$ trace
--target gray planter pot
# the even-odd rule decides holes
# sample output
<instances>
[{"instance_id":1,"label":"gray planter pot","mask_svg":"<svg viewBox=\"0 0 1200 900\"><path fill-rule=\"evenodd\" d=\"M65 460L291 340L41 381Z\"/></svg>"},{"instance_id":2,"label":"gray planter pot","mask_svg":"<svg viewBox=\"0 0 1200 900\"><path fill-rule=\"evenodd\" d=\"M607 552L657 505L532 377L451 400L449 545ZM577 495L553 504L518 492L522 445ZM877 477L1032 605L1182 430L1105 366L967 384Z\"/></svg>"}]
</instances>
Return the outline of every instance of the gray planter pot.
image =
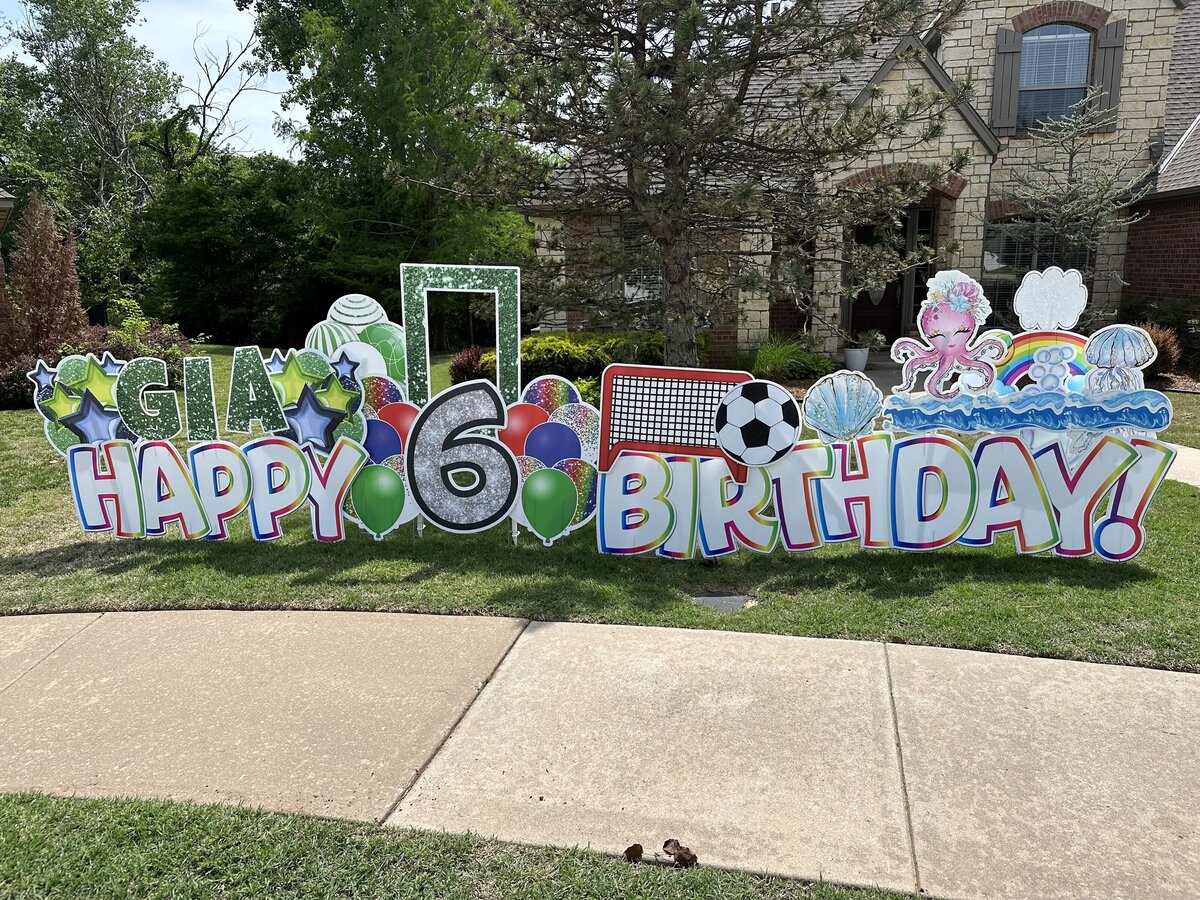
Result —
<instances>
[{"instance_id":1,"label":"gray planter pot","mask_svg":"<svg viewBox=\"0 0 1200 900\"><path fill-rule=\"evenodd\" d=\"M846 348L844 351L845 365L849 370L860 372L865 372L870 351L864 348Z\"/></svg>"}]
</instances>

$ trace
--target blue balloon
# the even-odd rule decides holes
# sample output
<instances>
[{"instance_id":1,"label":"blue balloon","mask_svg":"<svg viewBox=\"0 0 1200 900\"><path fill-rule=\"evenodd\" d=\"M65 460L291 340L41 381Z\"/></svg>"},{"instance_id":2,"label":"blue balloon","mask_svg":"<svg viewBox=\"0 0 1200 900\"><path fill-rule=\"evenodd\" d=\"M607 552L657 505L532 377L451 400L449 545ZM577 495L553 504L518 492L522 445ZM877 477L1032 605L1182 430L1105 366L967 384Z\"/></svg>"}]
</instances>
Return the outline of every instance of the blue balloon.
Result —
<instances>
[{"instance_id":1,"label":"blue balloon","mask_svg":"<svg viewBox=\"0 0 1200 900\"><path fill-rule=\"evenodd\" d=\"M387 422L377 419L366 419L366 433L363 444L373 463L380 464L388 458L402 453L402 443L399 435L395 428Z\"/></svg>"},{"instance_id":2,"label":"blue balloon","mask_svg":"<svg viewBox=\"0 0 1200 900\"><path fill-rule=\"evenodd\" d=\"M534 457L547 467L552 467L557 463L566 459L581 458L581 444L579 438L569 426L559 422L544 422L534 427L527 435L524 455Z\"/></svg>"}]
</instances>

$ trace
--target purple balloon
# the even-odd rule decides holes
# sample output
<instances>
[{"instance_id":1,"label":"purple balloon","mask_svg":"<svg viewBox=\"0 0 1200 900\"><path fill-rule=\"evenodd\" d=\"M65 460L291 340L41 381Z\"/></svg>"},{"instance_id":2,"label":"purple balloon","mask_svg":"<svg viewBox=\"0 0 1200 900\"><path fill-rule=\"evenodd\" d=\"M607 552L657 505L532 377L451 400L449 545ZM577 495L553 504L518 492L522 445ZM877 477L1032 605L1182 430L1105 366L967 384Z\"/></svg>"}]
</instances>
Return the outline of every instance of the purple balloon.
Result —
<instances>
[{"instance_id":1,"label":"purple balloon","mask_svg":"<svg viewBox=\"0 0 1200 900\"><path fill-rule=\"evenodd\" d=\"M581 444L579 438L569 426L558 422L544 422L534 427L527 435L525 446L525 455L538 459L544 466L551 467L564 459L581 458Z\"/></svg>"},{"instance_id":2,"label":"purple balloon","mask_svg":"<svg viewBox=\"0 0 1200 900\"><path fill-rule=\"evenodd\" d=\"M367 419L366 424L366 433L363 444L373 463L381 464L388 458L402 453L402 444L400 436L393 426L385 421L377 419Z\"/></svg>"}]
</instances>

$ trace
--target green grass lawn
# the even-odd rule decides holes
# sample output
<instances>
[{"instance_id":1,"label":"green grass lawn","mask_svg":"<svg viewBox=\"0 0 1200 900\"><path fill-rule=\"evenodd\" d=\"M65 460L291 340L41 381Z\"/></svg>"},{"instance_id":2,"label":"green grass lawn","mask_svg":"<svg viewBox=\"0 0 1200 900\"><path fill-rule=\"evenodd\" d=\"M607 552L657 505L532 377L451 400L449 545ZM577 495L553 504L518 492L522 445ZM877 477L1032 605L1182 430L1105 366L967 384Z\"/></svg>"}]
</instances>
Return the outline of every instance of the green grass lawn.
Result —
<instances>
[{"instance_id":1,"label":"green grass lawn","mask_svg":"<svg viewBox=\"0 0 1200 900\"><path fill-rule=\"evenodd\" d=\"M1200 448L1200 394L1174 391L1167 394L1173 406L1172 426L1160 436L1165 440L1189 447Z\"/></svg>"},{"instance_id":2,"label":"green grass lawn","mask_svg":"<svg viewBox=\"0 0 1200 900\"><path fill-rule=\"evenodd\" d=\"M464 836L382 829L375 826L278 815L235 807L142 801L61 799L32 795L0 795L0 895L7 897L61 897L84 898L137 897L306 898L316 897L399 898L657 898L803 900L888 900L901 895L792 881L705 868L675 870L651 864L635 865L589 852L531 848Z\"/></svg>"},{"instance_id":3,"label":"green grass lawn","mask_svg":"<svg viewBox=\"0 0 1200 900\"><path fill-rule=\"evenodd\" d=\"M1131 564L1016 555L1008 538L987 549L955 549L926 554L863 550L845 543L804 554L775 553L766 557L746 552L714 562L615 557L598 554L593 530L585 529L547 548L527 534L514 546L505 527L474 536L452 536L427 527L422 538L408 525L379 542L352 526L343 545L313 543L306 516L296 515L280 542L265 544L250 540L244 516L235 521L228 542L185 542L174 537L127 542L81 532L74 516L64 464L44 441L36 412L0 411L0 613L208 607L392 610L520 616L534 619L634 623L877 640L885 640L1200 671L1200 514L1200 492L1175 482L1164 483L1147 518L1148 548ZM750 594L756 605L727 616L696 604L690 598L706 591Z\"/></svg>"}]
</instances>

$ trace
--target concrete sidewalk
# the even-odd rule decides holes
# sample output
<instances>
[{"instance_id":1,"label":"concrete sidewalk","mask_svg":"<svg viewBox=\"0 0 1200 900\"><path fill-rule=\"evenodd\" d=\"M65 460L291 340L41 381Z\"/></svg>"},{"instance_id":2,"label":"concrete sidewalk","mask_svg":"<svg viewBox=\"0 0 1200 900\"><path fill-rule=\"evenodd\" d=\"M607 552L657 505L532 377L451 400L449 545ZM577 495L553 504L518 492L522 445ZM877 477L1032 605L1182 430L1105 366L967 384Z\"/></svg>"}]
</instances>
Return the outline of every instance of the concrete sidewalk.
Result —
<instances>
[{"instance_id":1,"label":"concrete sidewalk","mask_svg":"<svg viewBox=\"0 0 1200 900\"><path fill-rule=\"evenodd\" d=\"M127 795L247 803L280 810L492 835L509 840L619 852L635 841L652 849L677 836L709 864L952 897L1194 898L1200 886L1200 676L930 648L717 632L391 614L280 612L166 612L0 618L0 789L100 796Z\"/></svg>"},{"instance_id":2,"label":"concrete sidewalk","mask_svg":"<svg viewBox=\"0 0 1200 900\"><path fill-rule=\"evenodd\" d=\"M1168 478L1188 484L1194 487L1200 488L1200 449L1177 445L1172 445L1178 453L1168 473Z\"/></svg>"}]
</instances>

